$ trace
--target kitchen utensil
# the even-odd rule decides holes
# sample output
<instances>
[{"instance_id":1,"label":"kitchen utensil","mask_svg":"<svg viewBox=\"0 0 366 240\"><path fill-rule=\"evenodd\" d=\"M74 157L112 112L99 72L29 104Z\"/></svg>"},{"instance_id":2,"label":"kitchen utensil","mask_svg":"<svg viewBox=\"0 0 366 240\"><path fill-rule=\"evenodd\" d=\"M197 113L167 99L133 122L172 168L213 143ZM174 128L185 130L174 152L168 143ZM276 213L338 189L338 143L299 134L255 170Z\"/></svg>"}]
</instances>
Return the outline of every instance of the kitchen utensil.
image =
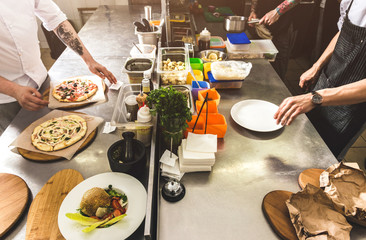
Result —
<instances>
[{"instance_id":1,"label":"kitchen utensil","mask_svg":"<svg viewBox=\"0 0 366 240\"><path fill-rule=\"evenodd\" d=\"M82 176L78 171L71 169L65 169L58 172L50 178L33 200L28 215L26 227L26 235L25 239L29 240L38 239L63 239L58 227L57 220L59 209L64 199L75 186L84 180Z\"/></svg>"},{"instance_id":2,"label":"kitchen utensil","mask_svg":"<svg viewBox=\"0 0 366 240\"><path fill-rule=\"evenodd\" d=\"M140 53L143 54L143 53L137 45L133 42L133 44Z\"/></svg>"},{"instance_id":3,"label":"kitchen utensil","mask_svg":"<svg viewBox=\"0 0 366 240\"><path fill-rule=\"evenodd\" d=\"M249 24L254 24L259 23L260 19L253 19L249 21L246 22Z\"/></svg>"},{"instance_id":4,"label":"kitchen utensil","mask_svg":"<svg viewBox=\"0 0 366 240\"><path fill-rule=\"evenodd\" d=\"M265 216L270 225L273 229L282 239L291 240L297 240L298 238L296 234L295 230L290 219L288 209L286 205L286 202L290 197L292 193L288 191L277 190L266 194L263 200L262 204L262 208Z\"/></svg>"},{"instance_id":5,"label":"kitchen utensil","mask_svg":"<svg viewBox=\"0 0 366 240\"><path fill-rule=\"evenodd\" d=\"M191 66L190 67L190 72L199 89L201 89L201 87L198 81L197 80L195 75Z\"/></svg>"},{"instance_id":6,"label":"kitchen utensil","mask_svg":"<svg viewBox=\"0 0 366 240\"><path fill-rule=\"evenodd\" d=\"M29 196L29 192L27 184L25 183L23 179L15 175L7 173L0 173L0 207L1 211L0 218L0 238L15 224L22 215L25 209L28 202Z\"/></svg>"},{"instance_id":7,"label":"kitchen utensil","mask_svg":"<svg viewBox=\"0 0 366 240\"><path fill-rule=\"evenodd\" d=\"M144 6L145 17L149 22L151 19L151 17L152 13L151 15L152 7L150 6Z\"/></svg>"},{"instance_id":8,"label":"kitchen utensil","mask_svg":"<svg viewBox=\"0 0 366 240\"><path fill-rule=\"evenodd\" d=\"M229 32L243 32L245 29L245 24L247 20L247 18L243 16L229 16L225 18L225 30Z\"/></svg>"},{"instance_id":9,"label":"kitchen utensil","mask_svg":"<svg viewBox=\"0 0 366 240\"><path fill-rule=\"evenodd\" d=\"M141 23L136 21L132 23L136 26L138 32L146 32L145 26Z\"/></svg>"},{"instance_id":10,"label":"kitchen utensil","mask_svg":"<svg viewBox=\"0 0 366 240\"><path fill-rule=\"evenodd\" d=\"M136 135L132 132L126 132L122 134L124 139L116 142L112 144L108 150L107 155L109 162L111 170L116 172L120 172L127 173L135 177L140 177L143 172L145 166L146 158L145 149L145 145L140 141L132 138Z\"/></svg>"},{"instance_id":11,"label":"kitchen utensil","mask_svg":"<svg viewBox=\"0 0 366 240\"><path fill-rule=\"evenodd\" d=\"M203 62L203 63L219 61L225 61L227 58L227 54L221 51L215 50L205 50L200 52L199 53L199 57ZM217 55L215 56L217 57L212 57L212 55L211 54Z\"/></svg>"},{"instance_id":12,"label":"kitchen utensil","mask_svg":"<svg viewBox=\"0 0 366 240\"><path fill-rule=\"evenodd\" d=\"M152 32L152 29L148 20L144 18L142 18L141 21L143 24L146 30L146 32Z\"/></svg>"}]
</instances>

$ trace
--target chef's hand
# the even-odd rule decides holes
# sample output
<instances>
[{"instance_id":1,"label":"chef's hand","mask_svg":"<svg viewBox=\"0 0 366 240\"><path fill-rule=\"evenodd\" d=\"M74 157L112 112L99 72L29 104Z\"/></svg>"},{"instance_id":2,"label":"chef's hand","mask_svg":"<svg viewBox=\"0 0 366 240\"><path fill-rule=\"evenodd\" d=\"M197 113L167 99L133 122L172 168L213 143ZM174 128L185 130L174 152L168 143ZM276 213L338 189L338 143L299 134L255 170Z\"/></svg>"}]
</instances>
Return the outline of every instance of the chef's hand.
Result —
<instances>
[{"instance_id":1,"label":"chef's hand","mask_svg":"<svg viewBox=\"0 0 366 240\"><path fill-rule=\"evenodd\" d=\"M290 125L293 121L299 114L306 113L313 109L316 106L311 102L312 94L310 93L306 94L287 98L280 104L279 108L275 114L273 119L276 119L277 124L281 123L281 125Z\"/></svg>"},{"instance_id":2,"label":"chef's hand","mask_svg":"<svg viewBox=\"0 0 366 240\"><path fill-rule=\"evenodd\" d=\"M22 107L25 109L32 111L36 111L41 109L47 106L48 105L48 101L42 100L42 96L35 88L24 86L19 86L16 91L14 96Z\"/></svg>"},{"instance_id":3,"label":"chef's hand","mask_svg":"<svg viewBox=\"0 0 366 240\"><path fill-rule=\"evenodd\" d=\"M248 18L248 21L250 21L254 19L257 19L257 16L255 12L251 12ZM253 24L248 24L248 26L253 27L256 25L252 23Z\"/></svg>"},{"instance_id":4,"label":"chef's hand","mask_svg":"<svg viewBox=\"0 0 366 240\"><path fill-rule=\"evenodd\" d=\"M273 10L267 13L260 19L259 24L262 24L271 25L276 22L279 18L281 16L277 13L276 9Z\"/></svg>"},{"instance_id":5,"label":"chef's hand","mask_svg":"<svg viewBox=\"0 0 366 240\"><path fill-rule=\"evenodd\" d=\"M117 81L114 75L105 67L94 60L90 60L92 61L87 62L88 67L90 71L98 76L103 79L107 78L110 82L111 83L116 83Z\"/></svg>"},{"instance_id":6,"label":"chef's hand","mask_svg":"<svg viewBox=\"0 0 366 240\"><path fill-rule=\"evenodd\" d=\"M305 72L300 76L299 86L307 91L308 91L311 85L314 84L318 77L319 73L320 72L318 68L314 66L313 66Z\"/></svg>"}]
</instances>

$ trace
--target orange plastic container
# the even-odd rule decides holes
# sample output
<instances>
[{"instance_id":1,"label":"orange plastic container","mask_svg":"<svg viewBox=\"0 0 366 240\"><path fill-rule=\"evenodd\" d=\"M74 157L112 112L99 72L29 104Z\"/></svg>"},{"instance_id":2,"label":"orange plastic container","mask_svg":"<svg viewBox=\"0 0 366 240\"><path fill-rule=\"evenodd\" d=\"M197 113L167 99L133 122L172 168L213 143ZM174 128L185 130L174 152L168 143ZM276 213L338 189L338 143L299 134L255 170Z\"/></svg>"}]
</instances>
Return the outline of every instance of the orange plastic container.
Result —
<instances>
[{"instance_id":1,"label":"orange plastic container","mask_svg":"<svg viewBox=\"0 0 366 240\"><path fill-rule=\"evenodd\" d=\"M211 88L213 89L209 89L198 91L198 100L200 101L204 101L205 98L208 93L208 102L213 101L215 101L217 106L219 105L221 97L215 88Z\"/></svg>"},{"instance_id":2,"label":"orange plastic container","mask_svg":"<svg viewBox=\"0 0 366 240\"><path fill-rule=\"evenodd\" d=\"M196 110L198 114L201 108L202 108L202 113L206 113L206 107L208 104L208 113L218 113L217 103L214 101L208 101L207 104L204 105L203 108L202 107L204 101L202 101L196 100Z\"/></svg>"},{"instance_id":3,"label":"orange plastic container","mask_svg":"<svg viewBox=\"0 0 366 240\"><path fill-rule=\"evenodd\" d=\"M217 135L218 138L222 138L225 136L227 129L227 123L225 118L222 114L216 113L210 113L208 114L207 123L206 134L212 134ZM195 128L194 133L201 134L205 134L206 114L201 113L200 118L199 118ZM192 132L194 124L197 118L197 115L193 116L192 117L192 121L188 123L189 126L184 133L186 138L188 134L188 132Z\"/></svg>"}]
</instances>

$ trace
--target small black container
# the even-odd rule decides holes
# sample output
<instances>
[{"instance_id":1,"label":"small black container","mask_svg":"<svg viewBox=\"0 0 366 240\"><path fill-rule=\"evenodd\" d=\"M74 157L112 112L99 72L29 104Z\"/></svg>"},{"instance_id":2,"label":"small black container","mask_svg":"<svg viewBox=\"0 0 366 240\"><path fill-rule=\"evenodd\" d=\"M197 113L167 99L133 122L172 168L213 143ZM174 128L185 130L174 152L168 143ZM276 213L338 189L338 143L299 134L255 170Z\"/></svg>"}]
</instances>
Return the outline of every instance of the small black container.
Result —
<instances>
[{"instance_id":1,"label":"small black container","mask_svg":"<svg viewBox=\"0 0 366 240\"><path fill-rule=\"evenodd\" d=\"M131 132L126 132L121 135L125 138L122 140L120 140L111 145L107 153L108 158L111 170L115 172L119 172L126 173L138 178L143 174L145 168L146 160L146 152L144 144L140 140L133 139L135 133Z\"/></svg>"}]
</instances>

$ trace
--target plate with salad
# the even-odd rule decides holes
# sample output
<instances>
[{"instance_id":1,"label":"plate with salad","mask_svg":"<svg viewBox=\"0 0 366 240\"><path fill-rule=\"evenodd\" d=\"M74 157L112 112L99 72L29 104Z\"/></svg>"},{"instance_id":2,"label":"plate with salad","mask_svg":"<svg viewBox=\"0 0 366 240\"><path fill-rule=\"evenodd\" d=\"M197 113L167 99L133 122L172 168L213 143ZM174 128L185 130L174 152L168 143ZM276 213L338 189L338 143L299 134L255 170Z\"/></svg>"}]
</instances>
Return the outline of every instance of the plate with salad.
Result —
<instances>
[{"instance_id":1,"label":"plate with salad","mask_svg":"<svg viewBox=\"0 0 366 240\"><path fill-rule=\"evenodd\" d=\"M68 240L77 240L82 239L95 240L103 239L107 236L108 240L120 239L124 239L130 236L141 225L146 213L146 202L147 196L145 188L138 180L131 176L123 173L109 172L96 175L85 180L72 189L61 204L58 215L58 224L61 234Z\"/></svg>"}]
</instances>

